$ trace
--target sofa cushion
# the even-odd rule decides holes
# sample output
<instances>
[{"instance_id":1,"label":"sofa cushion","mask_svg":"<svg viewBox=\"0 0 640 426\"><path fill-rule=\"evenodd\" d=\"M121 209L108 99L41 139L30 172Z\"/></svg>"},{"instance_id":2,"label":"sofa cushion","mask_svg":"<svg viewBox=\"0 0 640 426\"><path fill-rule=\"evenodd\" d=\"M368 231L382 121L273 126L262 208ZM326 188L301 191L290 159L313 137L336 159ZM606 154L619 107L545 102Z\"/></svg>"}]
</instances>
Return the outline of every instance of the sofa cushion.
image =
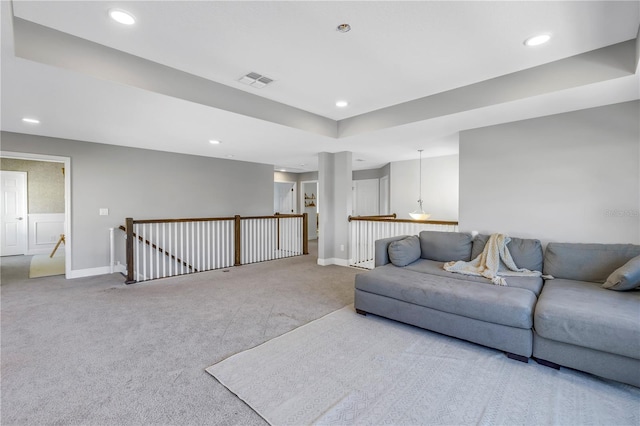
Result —
<instances>
[{"instance_id":1,"label":"sofa cushion","mask_svg":"<svg viewBox=\"0 0 640 426\"><path fill-rule=\"evenodd\" d=\"M640 255L640 245L624 244L590 244L568 243L549 243L546 248L544 258L544 274L563 279L604 283L611 273L634 257Z\"/></svg>"},{"instance_id":2,"label":"sofa cushion","mask_svg":"<svg viewBox=\"0 0 640 426\"><path fill-rule=\"evenodd\" d=\"M472 238L471 234L454 232L420 231L421 258L444 262L460 260L467 261L471 260L471 256Z\"/></svg>"},{"instance_id":3,"label":"sofa cushion","mask_svg":"<svg viewBox=\"0 0 640 426\"><path fill-rule=\"evenodd\" d=\"M532 292L524 289L490 285L483 285L473 282L421 273L389 264L355 276L355 287L359 290L388 297L437 310L487 322L525 329L532 328L533 314L536 297Z\"/></svg>"},{"instance_id":4,"label":"sofa cushion","mask_svg":"<svg viewBox=\"0 0 640 426\"><path fill-rule=\"evenodd\" d=\"M604 288L612 290L623 291L632 290L640 286L640 256L637 256L613 272L602 286Z\"/></svg>"},{"instance_id":5,"label":"sofa cushion","mask_svg":"<svg viewBox=\"0 0 640 426\"><path fill-rule=\"evenodd\" d=\"M447 271L442 268L445 263L426 259L420 259L405 267L405 268L416 272L425 273L437 276L452 278L481 284L492 285L491 281L483 277L475 276L468 276ZM504 277L507 281L507 286L512 287L525 289L531 291L537 296L539 295L543 285L543 277L517 276Z\"/></svg>"},{"instance_id":6,"label":"sofa cushion","mask_svg":"<svg viewBox=\"0 0 640 426\"><path fill-rule=\"evenodd\" d=\"M625 356L640 360L640 291L616 292L603 289L598 283L560 279L546 281L535 310L534 327L537 334L547 339Z\"/></svg>"},{"instance_id":7,"label":"sofa cushion","mask_svg":"<svg viewBox=\"0 0 640 426\"><path fill-rule=\"evenodd\" d=\"M393 265L401 267L408 265L420 258L421 254L420 242L418 236L409 236L403 239L391 242L388 247L389 259Z\"/></svg>"},{"instance_id":8,"label":"sofa cushion","mask_svg":"<svg viewBox=\"0 0 640 426\"><path fill-rule=\"evenodd\" d=\"M543 252L541 242L536 239L527 239L510 237L510 242L506 245L516 265L520 268L525 268L532 271L542 271L543 267ZM482 234L477 234L473 240L471 258L474 259L481 254L490 236Z\"/></svg>"}]
</instances>

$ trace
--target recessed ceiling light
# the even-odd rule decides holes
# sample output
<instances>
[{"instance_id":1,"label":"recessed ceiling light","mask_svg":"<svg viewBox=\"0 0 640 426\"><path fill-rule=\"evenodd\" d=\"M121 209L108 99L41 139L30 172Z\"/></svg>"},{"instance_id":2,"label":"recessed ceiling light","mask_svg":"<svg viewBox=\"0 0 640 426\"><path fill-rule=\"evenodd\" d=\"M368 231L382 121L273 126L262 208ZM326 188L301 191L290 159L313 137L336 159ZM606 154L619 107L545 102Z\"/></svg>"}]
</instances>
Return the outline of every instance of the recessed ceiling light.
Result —
<instances>
[{"instance_id":1,"label":"recessed ceiling light","mask_svg":"<svg viewBox=\"0 0 640 426\"><path fill-rule=\"evenodd\" d=\"M39 124L40 122L39 120L34 118L25 117L21 119L23 120L22 121L26 123L35 124Z\"/></svg>"},{"instance_id":2,"label":"recessed ceiling light","mask_svg":"<svg viewBox=\"0 0 640 426\"><path fill-rule=\"evenodd\" d=\"M133 25L136 21L134 16L128 12L121 9L109 9L109 16L115 21L124 25Z\"/></svg>"},{"instance_id":3,"label":"recessed ceiling light","mask_svg":"<svg viewBox=\"0 0 640 426\"><path fill-rule=\"evenodd\" d=\"M221 141L217 140L209 140L209 143L214 144L214 145L221 144Z\"/></svg>"},{"instance_id":4,"label":"recessed ceiling light","mask_svg":"<svg viewBox=\"0 0 640 426\"><path fill-rule=\"evenodd\" d=\"M351 30L351 26L349 24L345 23L338 25L336 28L337 31L344 33L348 32Z\"/></svg>"},{"instance_id":5,"label":"recessed ceiling light","mask_svg":"<svg viewBox=\"0 0 640 426\"><path fill-rule=\"evenodd\" d=\"M286 169L281 169L278 171L282 172L286 172Z\"/></svg>"},{"instance_id":6,"label":"recessed ceiling light","mask_svg":"<svg viewBox=\"0 0 640 426\"><path fill-rule=\"evenodd\" d=\"M343 100L339 100L338 102L337 100L335 104L337 108L338 107L343 108L349 105L347 101Z\"/></svg>"},{"instance_id":7,"label":"recessed ceiling light","mask_svg":"<svg viewBox=\"0 0 640 426\"><path fill-rule=\"evenodd\" d=\"M549 34L540 34L527 38L524 42L525 46L532 47L541 45L546 43L551 39L551 35Z\"/></svg>"}]
</instances>

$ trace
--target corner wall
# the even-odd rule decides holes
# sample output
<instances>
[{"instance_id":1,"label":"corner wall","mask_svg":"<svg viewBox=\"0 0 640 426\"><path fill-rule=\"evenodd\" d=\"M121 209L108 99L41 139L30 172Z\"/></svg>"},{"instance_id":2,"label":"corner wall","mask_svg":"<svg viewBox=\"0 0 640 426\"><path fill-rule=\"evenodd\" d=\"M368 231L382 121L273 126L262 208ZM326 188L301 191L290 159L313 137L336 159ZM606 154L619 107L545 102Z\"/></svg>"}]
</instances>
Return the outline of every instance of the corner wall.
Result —
<instances>
[{"instance_id":1,"label":"corner wall","mask_svg":"<svg viewBox=\"0 0 640 426\"><path fill-rule=\"evenodd\" d=\"M460 140L460 231L501 232L517 237L537 238L543 241L611 243L640 243L640 101L635 101L461 132Z\"/></svg>"},{"instance_id":2,"label":"corner wall","mask_svg":"<svg viewBox=\"0 0 640 426\"><path fill-rule=\"evenodd\" d=\"M273 166L269 165L179 154L70 140L2 132L2 151L71 157L71 206L72 270L86 270L89 276L109 268L109 228L123 225L126 217L138 219L204 217L271 214L273 202ZM109 208L109 216L99 216L99 208ZM116 246L124 242L117 236L123 233L116 229Z\"/></svg>"}]
</instances>

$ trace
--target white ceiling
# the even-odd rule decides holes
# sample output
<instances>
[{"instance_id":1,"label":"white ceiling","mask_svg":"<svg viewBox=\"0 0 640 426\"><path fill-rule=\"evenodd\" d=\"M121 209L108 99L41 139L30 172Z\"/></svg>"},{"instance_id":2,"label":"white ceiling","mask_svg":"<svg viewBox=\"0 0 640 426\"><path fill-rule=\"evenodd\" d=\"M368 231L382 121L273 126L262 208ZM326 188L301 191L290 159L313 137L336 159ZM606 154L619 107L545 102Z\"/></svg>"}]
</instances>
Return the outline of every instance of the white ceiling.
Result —
<instances>
[{"instance_id":1,"label":"white ceiling","mask_svg":"<svg viewBox=\"0 0 640 426\"><path fill-rule=\"evenodd\" d=\"M559 66L569 66L569 58L636 38L640 21L640 1L414 2L387 1L365 2L124 1L2 1L2 130L193 154L272 164L294 171L317 170L317 152L353 151L354 169L378 167L388 162L415 158L417 148L429 156L457 153L457 132L466 129L637 99L640 95L635 51L626 69L604 62L588 79L575 74L577 83L552 81ZM128 67L130 55L147 60L146 65L183 71L185 79L164 81L167 88L176 80L174 93L111 75L103 70L88 71L86 50L67 63L38 59L33 46L14 53L14 43L34 26L13 35L12 16L89 41L87 49L99 50L104 46L125 53L119 66ZM198 77L223 85L211 86L211 99L195 98L184 86ZM274 83L260 90L236 81L251 70L275 79ZM110 20L107 13L112 6L128 10L138 18L135 26L125 27ZM552 34L550 44L526 49L522 40L541 31ZM509 94L473 103L463 95L489 89L494 93L504 91ZM335 134L314 130L314 122L335 125ZM20 118L35 115L42 123L28 126ZM340 34L335 28L340 23L350 23L352 31ZM350 105L342 110L334 106L336 99L347 99ZM311 124L293 123L301 113ZM233 89L216 98L217 90L224 86ZM219 147L206 143L213 138L224 141ZM544 76L544 84L530 79L537 74ZM520 76L516 87L508 76ZM255 96L272 101L263 106Z\"/></svg>"}]
</instances>

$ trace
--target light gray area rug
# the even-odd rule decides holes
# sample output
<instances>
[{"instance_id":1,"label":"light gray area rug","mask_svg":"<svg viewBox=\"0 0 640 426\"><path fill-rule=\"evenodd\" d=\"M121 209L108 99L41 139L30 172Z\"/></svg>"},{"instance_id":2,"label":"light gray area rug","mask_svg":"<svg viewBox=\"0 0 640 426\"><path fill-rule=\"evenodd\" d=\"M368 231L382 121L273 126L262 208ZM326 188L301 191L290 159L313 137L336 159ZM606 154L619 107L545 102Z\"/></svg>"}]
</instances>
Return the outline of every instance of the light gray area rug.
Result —
<instances>
[{"instance_id":1,"label":"light gray area rug","mask_svg":"<svg viewBox=\"0 0 640 426\"><path fill-rule=\"evenodd\" d=\"M501 352L375 316L360 316L349 306L258 346L230 357L208 368L208 372L273 425L335 424L382 424L405 425L446 424L481 424L636 425L640 424L640 389L568 369L554 370L531 361L527 364L509 359Z\"/></svg>"}]
</instances>

